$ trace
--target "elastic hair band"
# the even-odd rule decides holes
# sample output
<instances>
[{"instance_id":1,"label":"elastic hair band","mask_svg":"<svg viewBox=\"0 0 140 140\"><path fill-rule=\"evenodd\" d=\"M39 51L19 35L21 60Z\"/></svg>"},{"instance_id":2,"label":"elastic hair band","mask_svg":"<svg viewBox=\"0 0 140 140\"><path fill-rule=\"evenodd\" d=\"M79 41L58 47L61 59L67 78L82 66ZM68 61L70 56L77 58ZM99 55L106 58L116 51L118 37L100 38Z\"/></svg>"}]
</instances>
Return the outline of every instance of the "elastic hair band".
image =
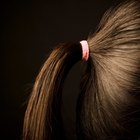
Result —
<instances>
[{"instance_id":1,"label":"elastic hair band","mask_svg":"<svg viewBox=\"0 0 140 140\"><path fill-rule=\"evenodd\" d=\"M89 57L89 48L88 44L86 40L82 40L81 42L80 40L80 43L82 47L82 59L85 61L87 61Z\"/></svg>"}]
</instances>

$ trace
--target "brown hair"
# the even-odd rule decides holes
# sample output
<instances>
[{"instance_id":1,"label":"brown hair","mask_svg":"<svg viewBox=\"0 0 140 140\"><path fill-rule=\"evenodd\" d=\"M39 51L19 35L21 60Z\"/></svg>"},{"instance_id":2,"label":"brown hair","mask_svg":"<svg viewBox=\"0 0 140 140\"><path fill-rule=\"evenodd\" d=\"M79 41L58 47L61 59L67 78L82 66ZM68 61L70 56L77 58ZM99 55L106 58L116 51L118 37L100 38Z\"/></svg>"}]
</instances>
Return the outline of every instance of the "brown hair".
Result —
<instances>
[{"instance_id":1,"label":"brown hair","mask_svg":"<svg viewBox=\"0 0 140 140\"><path fill-rule=\"evenodd\" d=\"M96 32L87 39L90 51L90 56L87 62L82 64L87 67L83 73L81 83L81 91L78 98L76 111L77 115L77 135L79 140L106 140L110 139L114 140L123 139L131 139L138 138L138 129L140 129L140 57L140 0L125 2L112 9L107 11L103 17ZM27 108L25 115L23 133L23 140L43 140L45 139L50 140L59 138L63 139L63 130L61 112L61 103L62 89L66 75L74 64L82 60L82 52L80 43L68 43L64 44L61 44L54 48L54 49L46 61L36 79L30 99Z\"/></svg>"}]
</instances>

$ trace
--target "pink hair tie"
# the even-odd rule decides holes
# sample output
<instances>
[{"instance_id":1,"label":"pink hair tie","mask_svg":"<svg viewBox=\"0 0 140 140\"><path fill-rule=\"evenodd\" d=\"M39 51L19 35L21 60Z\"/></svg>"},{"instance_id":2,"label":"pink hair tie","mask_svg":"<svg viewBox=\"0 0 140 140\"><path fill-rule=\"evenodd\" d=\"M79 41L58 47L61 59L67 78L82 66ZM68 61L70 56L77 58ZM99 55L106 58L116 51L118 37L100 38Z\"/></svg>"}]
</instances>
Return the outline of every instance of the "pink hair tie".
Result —
<instances>
[{"instance_id":1,"label":"pink hair tie","mask_svg":"<svg viewBox=\"0 0 140 140\"><path fill-rule=\"evenodd\" d=\"M80 43L82 47L82 59L86 61L88 60L89 56L89 48L88 44L86 40L82 40L81 42L80 40Z\"/></svg>"}]
</instances>

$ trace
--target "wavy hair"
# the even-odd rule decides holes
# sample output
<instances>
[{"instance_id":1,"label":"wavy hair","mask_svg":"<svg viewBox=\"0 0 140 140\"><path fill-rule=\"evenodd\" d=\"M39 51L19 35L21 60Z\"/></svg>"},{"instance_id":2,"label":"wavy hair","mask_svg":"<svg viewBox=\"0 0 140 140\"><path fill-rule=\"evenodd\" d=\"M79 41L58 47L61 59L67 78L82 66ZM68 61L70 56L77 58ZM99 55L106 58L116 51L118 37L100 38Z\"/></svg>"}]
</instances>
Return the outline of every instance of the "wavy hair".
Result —
<instances>
[{"instance_id":1,"label":"wavy hair","mask_svg":"<svg viewBox=\"0 0 140 140\"><path fill-rule=\"evenodd\" d=\"M77 101L76 114L76 120L77 136L78 140L105 140L134 139L139 137L140 123L140 1L137 0L131 1L124 2L114 8L109 9L104 15L95 33L86 38L89 45L90 55L88 61L82 64L87 66L82 75L80 93ZM66 76L74 64L82 60L82 51L80 43L64 43L55 47L47 59L37 77L31 94L25 114L23 130L23 140L51 140L64 139L63 122L61 112L62 90Z\"/></svg>"}]
</instances>

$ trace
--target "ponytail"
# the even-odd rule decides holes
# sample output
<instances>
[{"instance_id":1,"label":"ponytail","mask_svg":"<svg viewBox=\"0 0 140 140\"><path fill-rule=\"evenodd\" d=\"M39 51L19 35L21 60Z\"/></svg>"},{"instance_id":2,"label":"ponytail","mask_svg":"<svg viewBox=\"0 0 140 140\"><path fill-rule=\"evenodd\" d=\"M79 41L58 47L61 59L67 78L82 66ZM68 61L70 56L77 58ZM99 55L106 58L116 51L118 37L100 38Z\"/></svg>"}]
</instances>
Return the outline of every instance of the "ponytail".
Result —
<instances>
[{"instance_id":1,"label":"ponytail","mask_svg":"<svg viewBox=\"0 0 140 140\"><path fill-rule=\"evenodd\" d=\"M55 139L59 137L63 137L63 132L61 114L61 103L62 89L64 82L64 80L71 67L82 58L82 51L81 46L79 43L75 44L70 43L68 44L62 44L58 46L54 49L45 63L36 79L30 99L28 105L25 115L24 123L23 140L43 140L45 139L50 140Z\"/></svg>"},{"instance_id":2,"label":"ponytail","mask_svg":"<svg viewBox=\"0 0 140 140\"><path fill-rule=\"evenodd\" d=\"M74 64L82 60L82 49L86 49L87 49L87 43L90 50L89 55L86 50L84 60L86 60L86 68L82 76L80 94L78 98L76 110L76 124L78 140L103 140L134 139L139 137L140 123L140 46L140 0L135 1L125 2L113 9L108 11L103 17L96 32L91 36L88 37L87 42L74 43L68 44L61 44L54 49L45 63L36 79L30 99L27 108L25 115L23 133L23 140L44 140L65 139L63 133L63 125L61 114L61 105L62 89L66 75ZM85 48L82 46L86 44Z\"/></svg>"}]
</instances>

